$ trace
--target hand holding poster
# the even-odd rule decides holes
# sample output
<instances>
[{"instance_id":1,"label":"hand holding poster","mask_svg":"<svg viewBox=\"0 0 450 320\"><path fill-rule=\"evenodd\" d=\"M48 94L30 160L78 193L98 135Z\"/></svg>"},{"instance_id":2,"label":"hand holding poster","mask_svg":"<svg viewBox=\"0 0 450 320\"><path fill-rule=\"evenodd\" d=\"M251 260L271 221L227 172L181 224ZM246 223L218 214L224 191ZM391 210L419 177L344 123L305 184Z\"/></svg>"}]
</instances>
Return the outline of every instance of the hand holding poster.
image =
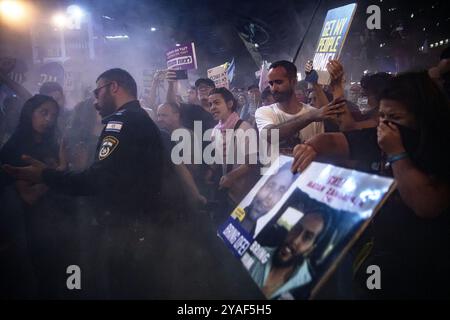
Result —
<instances>
[{"instance_id":1,"label":"hand holding poster","mask_svg":"<svg viewBox=\"0 0 450 320\"><path fill-rule=\"evenodd\" d=\"M197 62L194 42L189 44L185 44L172 48L166 52L166 60L168 69L177 70L186 70L197 69Z\"/></svg>"},{"instance_id":2,"label":"hand holding poster","mask_svg":"<svg viewBox=\"0 0 450 320\"><path fill-rule=\"evenodd\" d=\"M319 73L319 78L318 83L324 85L329 84L330 77L327 71L326 66L329 60L334 60L339 58L341 52L352 21L356 10L356 4L354 3L348 5L336 8L328 11L321 31L313 61L314 69Z\"/></svg>"},{"instance_id":3,"label":"hand holding poster","mask_svg":"<svg viewBox=\"0 0 450 320\"><path fill-rule=\"evenodd\" d=\"M341 259L362 232L393 188L393 179L372 175L321 163L314 162L301 174L292 174L290 170L293 159L285 156L280 156L279 167L275 163L241 202L223 226L219 227L219 235L236 256L240 259L252 278L268 299L308 299L313 297L328 278Z\"/></svg>"}]
</instances>

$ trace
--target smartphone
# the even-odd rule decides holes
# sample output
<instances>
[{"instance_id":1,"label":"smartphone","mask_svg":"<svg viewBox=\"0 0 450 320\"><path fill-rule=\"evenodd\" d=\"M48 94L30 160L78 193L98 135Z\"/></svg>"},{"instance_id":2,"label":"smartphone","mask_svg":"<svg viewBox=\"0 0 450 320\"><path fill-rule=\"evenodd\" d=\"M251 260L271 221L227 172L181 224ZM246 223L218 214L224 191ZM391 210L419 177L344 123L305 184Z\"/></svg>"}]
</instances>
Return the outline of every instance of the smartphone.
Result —
<instances>
[{"instance_id":1,"label":"smartphone","mask_svg":"<svg viewBox=\"0 0 450 320\"><path fill-rule=\"evenodd\" d=\"M174 70L175 74L175 79L177 80L181 80L188 79L188 77L187 70Z\"/></svg>"}]
</instances>

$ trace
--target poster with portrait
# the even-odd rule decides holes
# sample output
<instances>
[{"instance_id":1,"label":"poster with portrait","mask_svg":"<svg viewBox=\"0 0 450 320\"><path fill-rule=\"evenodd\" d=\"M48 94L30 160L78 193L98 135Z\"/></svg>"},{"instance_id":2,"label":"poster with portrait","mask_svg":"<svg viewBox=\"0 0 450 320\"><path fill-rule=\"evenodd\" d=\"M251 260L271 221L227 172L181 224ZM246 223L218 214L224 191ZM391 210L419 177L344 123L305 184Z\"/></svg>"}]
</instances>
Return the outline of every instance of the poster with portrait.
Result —
<instances>
[{"instance_id":1,"label":"poster with portrait","mask_svg":"<svg viewBox=\"0 0 450 320\"><path fill-rule=\"evenodd\" d=\"M330 276L343 256L357 239L388 196L394 190L394 181L390 178L372 175L327 164L314 162L302 173L292 174L290 170L293 161L292 157L280 156L278 164L274 164L236 208L225 223L219 227L218 234L233 253L243 264L252 278L268 299L312 299Z\"/></svg>"},{"instance_id":2,"label":"poster with portrait","mask_svg":"<svg viewBox=\"0 0 450 320\"><path fill-rule=\"evenodd\" d=\"M356 10L356 3L352 3L347 5L332 9L328 11L324 22L316 48L313 60L313 67L317 72L319 76L318 83L324 85L329 84L330 77L327 71L326 66L329 60L338 59L342 50Z\"/></svg>"}]
</instances>

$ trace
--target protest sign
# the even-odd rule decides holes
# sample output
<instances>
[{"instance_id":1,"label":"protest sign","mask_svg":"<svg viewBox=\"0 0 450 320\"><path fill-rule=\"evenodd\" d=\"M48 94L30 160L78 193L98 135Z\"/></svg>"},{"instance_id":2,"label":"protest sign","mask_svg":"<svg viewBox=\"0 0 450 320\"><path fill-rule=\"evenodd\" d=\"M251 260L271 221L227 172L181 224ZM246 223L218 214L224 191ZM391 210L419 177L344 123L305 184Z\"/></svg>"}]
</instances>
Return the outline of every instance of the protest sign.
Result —
<instances>
[{"instance_id":1,"label":"protest sign","mask_svg":"<svg viewBox=\"0 0 450 320\"><path fill-rule=\"evenodd\" d=\"M341 259L365 229L394 187L393 179L342 168L327 164L314 162L302 173L293 174L290 170L293 161L292 157L280 156L279 165L275 164L270 167L267 175L263 176L249 193L239 204L228 219L218 230L218 234L236 257L240 259L252 278L268 299L308 299L313 298L333 272ZM283 281L270 277L271 273L276 273L281 270L288 270Z\"/></svg>"},{"instance_id":2,"label":"protest sign","mask_svg":"<svg viewBox=\"0 0 450 320\"><path fill-rule=\"evenodd\" d=\"M208 69L207 74L208 78L214 81L216 87L224 87L228 89L229 88L229 84L227 63L224 64L210 69Z\"/></svg>"},{"instance_id":3,"label":"protest sign","mask_svg":"<svg viewBox=\"0 0 450 320\"><path fill-rule=\"evenodd\" d=\"M197 69L197 61L196 57L195 46L193 42L188 44L183 44L170 49L166 53L166 60L168 69L177 70L186 70Z\"/></svg>"},{"instance_id":4,"label":"protest sign","mask_svg":"<svg viewBox=\"0 0 450 320\"><path fill-rule=\"evenodd\" d=\"M336 8L328 11L323 25L317 45L313 61L313 68L317 71L319 76L318 83L324 85L329 85L330 77L327 71L326 66L329 60L333 60L339 58L354 16L356 9L356 4L354 3L348 5Z\"/></svg>"}]
</instances>

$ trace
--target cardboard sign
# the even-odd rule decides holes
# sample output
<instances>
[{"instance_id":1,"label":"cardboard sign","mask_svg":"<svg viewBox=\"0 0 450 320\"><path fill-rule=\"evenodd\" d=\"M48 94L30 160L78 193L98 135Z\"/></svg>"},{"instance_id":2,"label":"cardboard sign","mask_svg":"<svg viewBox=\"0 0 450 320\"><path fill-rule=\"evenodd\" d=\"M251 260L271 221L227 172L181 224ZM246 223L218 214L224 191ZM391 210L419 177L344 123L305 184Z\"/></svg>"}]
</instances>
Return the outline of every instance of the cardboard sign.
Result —
<instances>
[{"instance_id":1,"label":"cardboard sign","mask_svg":"<svg viewBox=\"0 0 450 320\"><path fill-rule=\"evenodd\" d=\"M224 87L228 89L229 88L229 84L227 63L224 64L210 69L208 69L207 74L208 78L214 81L216 87Z\"/></svg>"},{"instance_id":2,"label":"cardboard sign","mask_svg":"<svg viewBox=\"0 0 450 320\"><path fill-rule=\"evenodd\" d=\"M189 44L182 45L172 48L166 52L166 60L168 69L177 70L186 70L197 69L197 62L194 42Z\"/></svg>"},{"instance_id":3,"label":"cardboard sign","mask_svg":"<svg viewBox=\"0 0 450 320\"><path fill-rule=\"evenodd\" d=\"M292 157L280 156L279 165L274 164L235 209L229 218L218 230L218 234L236 257L240 259L252 278L268 299L308 299L313 298L333 272L341 259L361 234L394 187L393 179L342 168L327 164L314 162L302 173L293 174L290 170L293 161ZM271 271L289 270L284 280L274 280L268 284Z\"/></svg>"},{"instance_id":4,"label":"cardboard sign","mask_svg":"<svg viewBox=\"0 0 450 320\"><path fill-rule=\"evenodd\" d=\"M330 76L327 71L326 66L329 60L333 60L339 58L349 30L356 10L356 4L354 3L348 5L336 8L328 11L320 35L316 48L313 63L313 68L317 71L319 76L318 83L324 85L330 84Z\"/></svg>"}]
</instances>

